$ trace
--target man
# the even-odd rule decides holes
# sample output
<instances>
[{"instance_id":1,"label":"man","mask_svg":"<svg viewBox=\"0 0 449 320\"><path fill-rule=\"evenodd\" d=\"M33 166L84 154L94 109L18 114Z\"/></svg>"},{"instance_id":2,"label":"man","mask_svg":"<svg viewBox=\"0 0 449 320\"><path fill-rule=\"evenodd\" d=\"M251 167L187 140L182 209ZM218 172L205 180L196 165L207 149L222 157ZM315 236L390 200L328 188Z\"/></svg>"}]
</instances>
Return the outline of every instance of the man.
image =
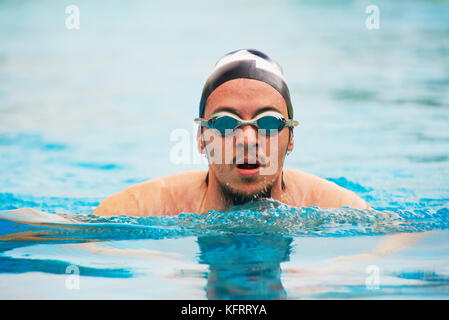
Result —
<instances>
[{"instance_id":1,"label":"man","mask_svg":"<svg viewBox=\"0 0 449 320\"><path fill-rule=\"evenodd\" d=\"M284 169L283 165L286 154L292 151L294 146L293 127L299 123L293 119L293 110L288 89L280 66L272 59L258 50L250 49L231 52L218 61L214 70L204 86L200 104L199 118L195 119L199 126L197 138L199 151L208 157L209 171L189 172L150 180L130 187L104 200L93 213L99 215L122 215L145 216L175 215L182 212L199 214L211 210L223 211L232 206L242 204L259 198L272 198L288 205L297 207L308 206L316 206L326 208L347 206L362 209L369 208L368 204L352 192L324 179L296 170Z\"/></svg>"}]
</instances>

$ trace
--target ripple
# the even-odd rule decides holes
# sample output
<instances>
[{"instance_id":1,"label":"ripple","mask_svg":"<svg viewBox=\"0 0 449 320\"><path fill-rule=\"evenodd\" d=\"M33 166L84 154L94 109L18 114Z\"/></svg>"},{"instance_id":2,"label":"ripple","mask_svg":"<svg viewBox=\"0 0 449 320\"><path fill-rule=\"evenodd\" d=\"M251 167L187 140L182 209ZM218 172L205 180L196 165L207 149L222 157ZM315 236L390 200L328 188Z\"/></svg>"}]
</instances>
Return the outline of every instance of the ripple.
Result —
<instances>
[{"instance_id":1,"label":"ripple","mask_svg":"<svg viewBox=\"0 0 449 320\"><path fill-rule=\"evenodd\" d=\"M340 89L342 90L337 90L332 93L333 97L338 100L347 101L370 101L374 100L378 97L378 93L374 91L359 89L361 90L347 89Z\"/></svg>"},{"instance_id":2,"label":"ripple","mask_svg":"<svg viewBox=\"0 0 449 320\"><path fill-rule=\"evenodd\" d=\"M60 197L48 197L27 195L8 193L0 193L0 210L10 210L28 207L47 212L77 212L80 214L86 214L92 212L100 202L100 198L82 198Z\"/></svg>"},{"instance_id":3,"label":"ripple","mask_svg":"<svg viewBox=\"0 0 449 320\"><path fill-rule=\"evenodd\" d=\"M408 156L408 159L413 162L422 163L442 162L445 162L449 160L449 156L445 155L441 154L443 155L439 155L419 156Z\"/></svg>"},{"instance_id":4,"label":"ripple","mask_svg":"<svg viewBox=\"0 0 449 320\"><path fill-rule=\"evenodd\" d=\"M359 192L363 193L373 191L373 189L364 187L361 185L357 183L353 182L349 180L344 177L339 177L341 178L325 178L328 180L335 183L340 186L355 192Z\"/></svg>"},{"instance_id":5,"label":"ripple","mask_svg":"<svg viewBox=\"0 0 449 320\"><path fill-rule=\"evenodd\" d=\"M75 165L79 167L90 169L99 170L114 170L123 169L123 166L117 164L111 163L100 163L86 162L82 162L80 163L76 163Z\"/></svg>"},{"instance_id":6,"label":"ripple","mask_svg":"<svg viewBox=\"0 0 449 320\"><path fill-rule=\"evenodd\" d=\"M350 208L322 209L315 207L300 208L290 207L275 200L268 199L252 202L225 212L211 211L198 215L190 213L182 213L176 216L140 217L118 216L106 217L76 214L56 214L60 218L64 218L67 223L51 219L54 215L27 209L0 211L0 218L19 221L22 230L34 232L34 239L44 241L60 239L81 240L160 239L193 236L246 235L269 235L323 237L348 237L366 235L381 235L402 232L419 232L449 228L449 209L444 207L439 209L425 208L410 210L394 210L380 211L372 209L362 210ZM20 240L20 234L14 236L2 235L3 240ZM26 233L26 239L30 240L30 234ZM20 219L14 218L20 214Z\"/></svg>"},{"instance_id":7,"label":"ripple","mask_svg":"<svg viewBox=\"0 0 449 320\"><path fill-rule=\"evenodd\" d=\"M0 146L19 146L25 150L36 149L40 149L46 151L60 151L68 149L68 145L62 143L45 141L40 134L16 133L7 133L0 135Z\"/></svg>"}]
</instances>

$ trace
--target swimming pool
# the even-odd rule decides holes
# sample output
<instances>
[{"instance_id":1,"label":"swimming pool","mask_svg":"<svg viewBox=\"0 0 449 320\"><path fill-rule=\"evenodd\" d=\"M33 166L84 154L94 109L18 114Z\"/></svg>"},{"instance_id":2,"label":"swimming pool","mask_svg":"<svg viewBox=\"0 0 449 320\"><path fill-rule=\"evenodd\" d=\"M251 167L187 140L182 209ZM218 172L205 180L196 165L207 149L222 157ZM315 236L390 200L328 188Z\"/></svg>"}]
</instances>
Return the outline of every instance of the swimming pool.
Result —
<instances>
[{"instance_id":1,"label":"swimming pool","mask_svg":"<svg viewBox=\"0 0 449 320\"><path fill-rule=\"evenodd\" d=\"M449 23L449 6L446 2L413 1L406 4L380 0L380 30L366 30L366 1L328 2L229 2L225 5L205 3L194 6L139 2L126 6L120 2L96 3L77 1L81 15L81 30L65 29L65 6L46 1L20 3L2 2L0 13L0 193L0 298L94 299L98 298L145 299L447 299L449 295ZM199 216L187 213L174 217L96 217L89 214L103 198L134 183L187 170L207 169L204 163L170 163L171 131L181 128L192 133L202 83L218 57L229 50L254 46L269 53L282 64L290 87L295 113L302 126L295 130L295 150L286 160L286 167L307 171L328 179L357 193L371 204L374 210L291 208L271 200L251 203L227 212L209 212Z\"/></svg>"}]
</instances>

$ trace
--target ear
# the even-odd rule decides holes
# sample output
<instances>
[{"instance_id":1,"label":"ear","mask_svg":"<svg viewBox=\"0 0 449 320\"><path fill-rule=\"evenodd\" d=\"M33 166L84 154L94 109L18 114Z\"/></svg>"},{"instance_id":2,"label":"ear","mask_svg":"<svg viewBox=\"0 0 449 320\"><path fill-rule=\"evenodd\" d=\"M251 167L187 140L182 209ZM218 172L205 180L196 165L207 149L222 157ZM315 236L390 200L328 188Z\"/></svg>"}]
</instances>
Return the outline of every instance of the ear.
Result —
<instances>
[{"instance_id":1,"label":"ear","mask_svg":"<svg viewBox=\"0 0 449 320\"><path fill-rule=\"evenodd\" d=\"M202 132L202 127L200 126L198 127L197 136L197 148L200 154L205 154L204 139L203 141Z\"/></svg>"},{"instance_id":2,"label":"ear","mask_svg":"<svg viewBox=\"0 0 449 320\"><path fill-rule=\"evenodd\" d=\"M293 151L294 145L294 140L293 129L290 129L290 133L289 142L287 147L287 151Z\"/></svg>"}]
</instances>

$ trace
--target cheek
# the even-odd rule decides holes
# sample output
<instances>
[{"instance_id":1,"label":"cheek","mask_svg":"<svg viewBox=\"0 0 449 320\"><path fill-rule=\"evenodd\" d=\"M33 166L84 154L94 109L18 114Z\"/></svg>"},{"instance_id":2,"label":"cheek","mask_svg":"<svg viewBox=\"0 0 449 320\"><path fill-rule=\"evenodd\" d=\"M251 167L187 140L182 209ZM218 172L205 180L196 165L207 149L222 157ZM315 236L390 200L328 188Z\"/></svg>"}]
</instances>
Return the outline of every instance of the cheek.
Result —
<instances>
[{"instance_id":1,"label":"cheek","mask_svg":"<svg viewBox=\"0 0 449 320\"><path fill-rule=\"evenodd\" d=\"M270 158L275 157L279 159L284 157L288 146L289 132L285 132L284 130L277 135L270 137L266 137L260 141L264 142L260 144L265 155Z\"/></svg>"},{"instance_id":2,"label":"cheek","mask_svg":"<svg viewBox=\"0 0 449 320\"><path fill-rule=\"evenodd\" d=\"M215 176L219 178L219 180L229 180L227 179L231 178L231 173L232 168L228 165L224 164L211 164L209 167L209 168L213 173L214 171Z\"/></svg>"},{"instance_id":3,"label":"cheek","mask_svg":"<svg viewBox=\"0 0 449 320\"><path fill-rule=\"evenodd\" d=\"M232 138L224 138L210 130L205 131L204 139L206 147L206 151L208 156L209 164L214 166L216 170L222 169L222 164L232 164L234 153L233 142Z\"/></svg>"}]
</instances>

